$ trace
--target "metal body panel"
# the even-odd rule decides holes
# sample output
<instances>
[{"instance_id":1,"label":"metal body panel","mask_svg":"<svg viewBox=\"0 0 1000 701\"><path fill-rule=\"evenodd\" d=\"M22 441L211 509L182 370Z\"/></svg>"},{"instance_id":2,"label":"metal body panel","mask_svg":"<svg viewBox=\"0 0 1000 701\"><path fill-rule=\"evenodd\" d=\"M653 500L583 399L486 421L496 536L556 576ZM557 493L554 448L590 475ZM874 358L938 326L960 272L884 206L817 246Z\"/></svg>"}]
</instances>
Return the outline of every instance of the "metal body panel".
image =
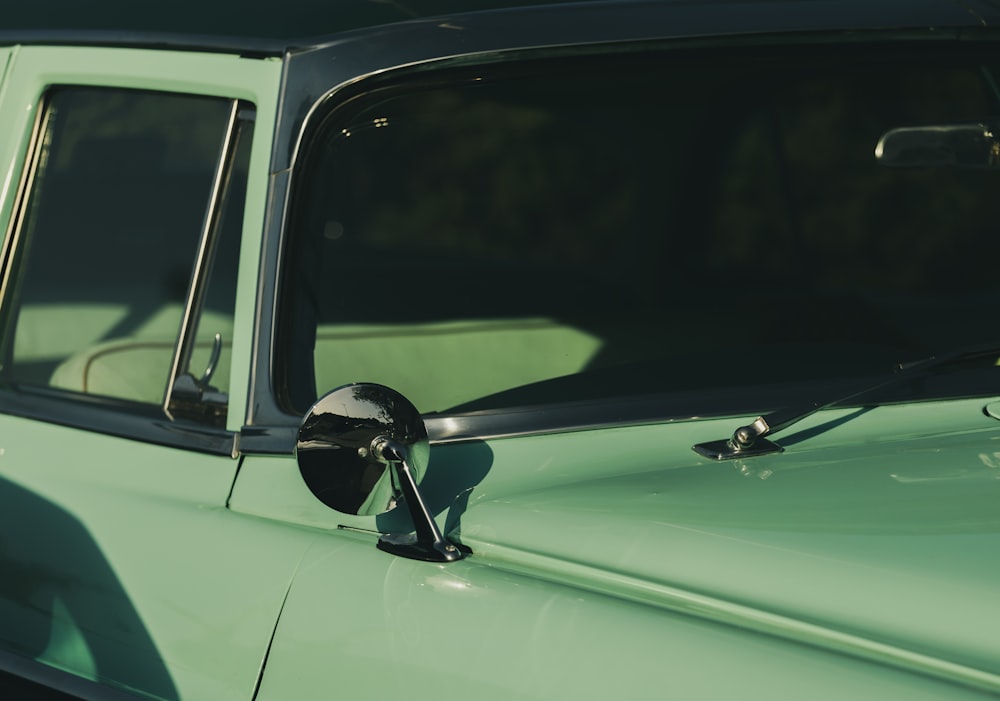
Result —
<instances>
[{"instance_id":1,"label":"metal body panel","mask_svg":"<svg viewBox=\"0 0 1000 701\"><path fill-rule=\"evenodd\" d=\"M0 459L4 573L0 644L6 650L95 681L158 698L250 698L281 603L303 546L279 531L227 511L223 505L237 466L234 460L137 443L3 415L0 419L3 455ZM101 455L99 462L80 456Z\"/></svg>"},{"instance_id":2,"label":"metal body panel","mask_svg":"<svg viewBox=\"0 0 1000 701\"><path fill-rule=\"evenodd\" d=\"M351 637L389 636L368 650L384 650L413 634L460 667L481 664L468 643L450 641L492 619L496 606L483 600L522 588L524 608L506 615L522 635L553 636L536 655L539 666L534 686L500 686L496 692L530 697L556 678L566 646L583 656L593 653L595 633L610 625L589 609L572 613L551 602L573 599L574 589L659 608L654 629L616 642L617 659L635 660L677 634L675 612L737 627L694 657L740 666L740 654L722 654L716 645L746 645L746 630L759 634L755 646L771 636L992 692L1000 691L1000 665L992 634L1000 620L992 599L1000 569L993 556L998 544L996 456L987 447L1000 437L1000 424L983 414L984 399L884 407L872 411L828 410L803 421L801 430L785 438L786 453L722 464L694 455L689 444L733 424L731 420L698 421L436 446L421 489L447 535L473 548L467 564L427 570L383 593L378 584L419 566L386 558L368 537L368 556L355 543L366 538L337 528L391 530L393 517L346 517L324 509L303 485L292 460L247 457L231 501L233 510L329 530L316 546L331 551L305 563L291 591L265 675L285 679L284 663L300 678L310 674L310 647L345 655ZM382 611L416 599L406 607L417 618L411 626L378 619ZM562 680L566 693L589 698L596 682L585 675ZM377 689L353 663L356 694L374 698ZM351 581L372 589L342 597L348 570ZM326 603L317 610L315 595L298 589L326 586ZM454 581L450 600L443 585L430 594L434 577ZM520 649L513 629L499 646ZM467 578L486 594L464 596ZM547 620L544 626L525 631L536 614ZM514 585L511 572L528 578L529 583ZM330 626L316 626L316 616L330 616ZM708 696L725 690L707 685L702 689ZM779 693L764 685L759 698ZM281 664L288 645L297 651ZM449 605L470 607L459 616ZM798 674L781 673L780 685ZM441 606L438 618L424 609ZM643 635L663 636L655 644Z\"/></svg>"},{"instance_id":3,"label":"metal body panel","mask_svg":"<svg viewBox=\"0 0 1000 701\"><path fill-rule=\"evenodd\" d=\"M518 574L476 557L445 566L392 558L348 537L333 536L316 541L292 587L266 668L259 699L324 699L335 693L361 699L381 699L398 695L430 699L607 699L830 698L988 698L988 694L856 660L749 630L705 622L693 597L687 612L669 611L574 586L556 585L535 576ZM331 601L331 593L345 605L316 604Z\"/></svg>"},{"instance_id":4,"label":"metal body panel","mask_svg":"<svg viewBox=\"0 0 1000 701\"><path fill-rule=\"evenodd\" d=\"M219 438L193 439L198 427L170 427L164 417L147 416L111 402L98 411L53 393L28 395L7 391L0 395L0 518L3 567L0 646L8 652L143 698L251 698L277 615L302 548L279 532L226 510L225 505L237 468L232 452L232 435L223 456L208 447ZM265 207L267 161L281 65L269 60L117 49L20 47L15 50L0 102L0 126L6 135L0 155L6 174L0 210L10 217L26 146L41 97L49 85L93 85L214 95L248 100L259 107L244 225L249 254L244 257L239 306L245 316L241 338L235 341L231 380L234 423L238 427L246 399L258 245ZM90 415L88 431L55 425L53 420L72 424L81 415ZM147 438L158 431L166 445L124 439L113 434Z\"/></svg>"}]
</instances>

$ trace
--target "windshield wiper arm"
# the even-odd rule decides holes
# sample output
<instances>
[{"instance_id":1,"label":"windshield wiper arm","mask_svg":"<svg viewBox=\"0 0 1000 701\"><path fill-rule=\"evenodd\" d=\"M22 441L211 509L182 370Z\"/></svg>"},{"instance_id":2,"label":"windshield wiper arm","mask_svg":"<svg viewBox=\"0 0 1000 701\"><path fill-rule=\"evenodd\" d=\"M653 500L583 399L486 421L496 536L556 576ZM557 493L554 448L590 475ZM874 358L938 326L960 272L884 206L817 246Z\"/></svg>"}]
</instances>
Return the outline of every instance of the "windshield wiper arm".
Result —
<instances>
[{"instance_id":1,"label":"windshield wiper arm","mask_svg":"<svg viewBox=\"0 0 1000 701\"><path fill-rule=\"evenodd\" d=\"M724 460L749 457L783 451L783 447L765 438L784 429L819 411L851 400L874 391L920 378L937 369L952 365L959 365L984 358L1000 356L1000 346L991 346L956 351L940 356L932 356L915 362L898 364L894 369L894 374L885 379L844 395L839 395L828 401L817 401L807 405L782 408L758 417L751 423L737 428L730 438L697 444L691 448L699 454L717 460Z\"/></svg>"}]
</instances>

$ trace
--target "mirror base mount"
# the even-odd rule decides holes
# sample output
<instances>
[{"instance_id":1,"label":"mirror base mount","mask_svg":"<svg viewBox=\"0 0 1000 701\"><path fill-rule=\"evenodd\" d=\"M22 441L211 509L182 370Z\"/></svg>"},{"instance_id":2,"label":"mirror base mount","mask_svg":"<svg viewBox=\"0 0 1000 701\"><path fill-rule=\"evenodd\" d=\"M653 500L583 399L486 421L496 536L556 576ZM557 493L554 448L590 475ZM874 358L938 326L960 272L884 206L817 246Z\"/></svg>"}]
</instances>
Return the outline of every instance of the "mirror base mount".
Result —
<instances>
[{"instance_id":1,"label":"mirror base mount","mask_svg":"<svg viewBox=\"0 0 1000 701\"><path fill-rule=\"evenodd\" d=\"M445 541L430 543L421 542L415 534L387 534L380 537L377 546L381 550L397 556L424 561L445 563L459 560L472 553L471 549L466 546Z\"/></svg>"},{"instance_id":2,"label":"mirror base mount","mask_svg":"<svg viewBox=\"0 0 1000 701\"><path fill-rule=\"evenodd\" d=\"M758 438L752 445L745 447L737 447L731 439L712 441L695 445L691 448L700 455L714 460L721 461L739 458L746 458L784 452L783 448L777 444L764 438Z\"/></svg>"},{"instance_id":3,"label":"mirror base mount","mask_svg":"<svg viewBox=\"0 0 1000 701\"><path fill-rule=\"evenodd\" d=\"M373 439L369 451L372 457L387 464L394 474L396 483L410 514L415 530L411 535L389 536L384 545L385 537L379 543L380 549L405 557L438 562L452 562L463 558L465 554L459 547L443 537L417 486L412 468L411 448L396 440L382 435Z\"/></svg>"}]
</instances>

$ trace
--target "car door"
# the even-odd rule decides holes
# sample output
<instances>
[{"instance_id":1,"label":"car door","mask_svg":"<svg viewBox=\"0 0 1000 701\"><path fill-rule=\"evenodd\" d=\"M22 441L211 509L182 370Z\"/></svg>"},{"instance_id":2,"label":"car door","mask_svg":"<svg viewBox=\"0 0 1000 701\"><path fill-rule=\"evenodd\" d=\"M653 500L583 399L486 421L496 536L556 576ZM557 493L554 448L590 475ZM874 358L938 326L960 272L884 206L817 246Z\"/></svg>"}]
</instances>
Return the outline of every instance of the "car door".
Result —
<instances>
[{"instance_id":1,"label":"car door","mask_svg":"<svg viewBox=\"0 0 1000 701\"><path fill-rule=\"evenodd\" d=\"M28 681L88 698L118 693L155 698L250 699L302 542L225 508L237 468L235 430L243 413L250 351L247 311L251 308L280 62L227 55L106 48L30 46L1 51L0 66L10 56L0 107L3 190L2 366L0 390L0 687Z\"/></svg>"}]
</instances>

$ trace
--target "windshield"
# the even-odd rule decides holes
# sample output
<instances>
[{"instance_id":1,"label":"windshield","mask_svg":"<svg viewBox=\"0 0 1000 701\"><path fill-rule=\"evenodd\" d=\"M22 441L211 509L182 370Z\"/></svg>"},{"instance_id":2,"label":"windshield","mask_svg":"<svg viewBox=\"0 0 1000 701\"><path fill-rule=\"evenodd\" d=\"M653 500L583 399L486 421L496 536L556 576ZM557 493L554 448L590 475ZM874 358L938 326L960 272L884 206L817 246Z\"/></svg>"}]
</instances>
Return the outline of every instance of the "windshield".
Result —
<instances>
[{"instance_id":1,"label":"windshield","mask_svg":"<svg viewBox=\"0 0 1000 701\"><path fill-rule=\"evenodd\" d=\"M815 396L815 387L888 372L894 364L999 339L994 327L1000 296L993 271L1000 252L998 170L927 165L916 159L887 168L874 154L884 133L905 127L995 122L1000 110L991 70L977 57L941 43L932 45L828 47L639 53L498 64L398 80L328 111L308 141L293 180L293 209L284 277L277 376L287 407L302 412L318 395L347 382L370 381L392 386L428 413L660 394L682 414L693 400L717 412L740 411L741 392L771 387ZM1000 392L992 367L970 380L919 387L921 397Z\"/></svg>"}]
</instances>

